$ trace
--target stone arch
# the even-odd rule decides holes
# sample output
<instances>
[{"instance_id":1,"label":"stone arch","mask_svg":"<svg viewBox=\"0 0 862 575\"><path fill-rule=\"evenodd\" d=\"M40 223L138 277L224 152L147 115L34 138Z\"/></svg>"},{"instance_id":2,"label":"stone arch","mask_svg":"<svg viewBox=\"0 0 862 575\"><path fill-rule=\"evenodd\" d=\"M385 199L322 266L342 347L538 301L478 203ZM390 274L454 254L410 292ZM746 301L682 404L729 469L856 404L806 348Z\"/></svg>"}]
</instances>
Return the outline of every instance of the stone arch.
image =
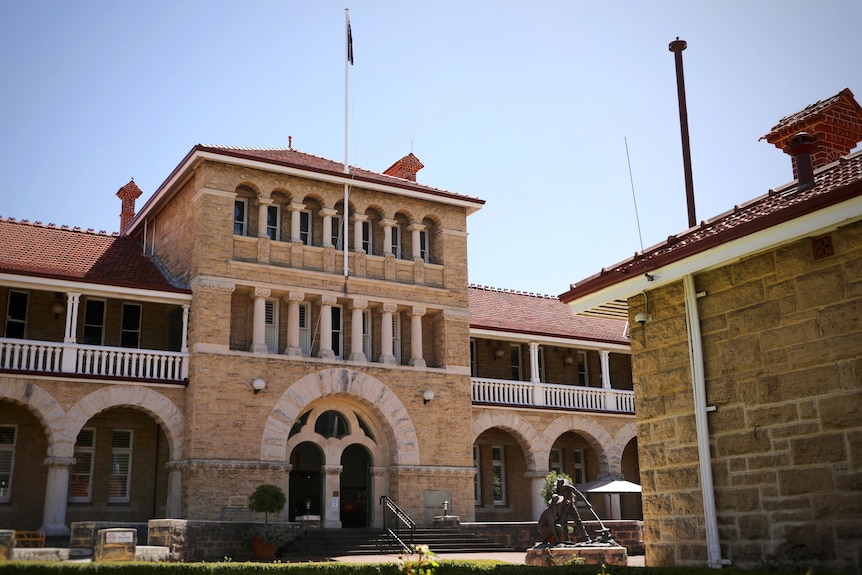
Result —
<instances>
[{"instance_id":1,"label":"stone arch","mask_svg":"<svg viewBox=\"0 0 862 575\"><path fill-rule=\"evenodd\" d=\"M64 425L66 414L62 407L52 395L43 388L31 382L19 379L0 381L0 400L8 400L29 410L43 426L48 439L48 457L62 457L68 449L64 449L62 445L67 445L73 448L76 435L68 435Z\"/></svg>"},{"instance_id":2,"label":"stone arch","mask_svg":"<svg viewBox=\"0 0 862 575\"><path fill-rule=\"evenodd\" d=\"M387 439L390 446L392 463L400 465L416 465L420 462L416 431L406 407L388 387L372 376L355 370L343 368L332 368L309 374L298 380L285 391L275 404L265 425L261 444L260 459L264 461L285 461L289 433L293 423L307 405L318 399L331 395L346 394L361 402L379 417L387 422Z\"/></svg>"},{"instance_id":3,"label":"stone arch","mask_svg":"<svg viewBox=\"0 0 862 575\"><path fill-rule=\"evenodd\" d=\"M165 433L168 440L171 461L181 460L183 456L185 421L183 414L173 402L162 394L141 386L114 385L96 390L79 400L67 413L66 422L67 431L73 439L69 453L63 455L71 458L74 454L74 439L86 423L98 413L114 407L130 407L139 409L153 416Z\"/></svg>"},{"instance_id":4,"label":"stone arch","mask_svg":"<svg viewBox=\"0 0 862 575\"><path fill-rule=\"evenodd\" d=\"M547 461L548 446L532 425L519 415L508 411L486 411L474 419L472 427L474 443L483 432L492 428L499 428L510 432L524 451L528 473L543 470L537 467L539 461ZM544 459L540 456L545 453Z\"/></svg>"},{"instance_id":5,"label":"stone arch","mask_svg":"<svg viewBox=\"0 0 862 575\"><path fill-rule=\"evenodd\" d=\"M609 456L609 451L613 451L614 445L614 440L606 430L597 422L590 418L579 415L568 415L556 419L546 428L542 440L549 446L553 445L554 441L565 432L573 431L583 436L589 445L595 449L599 465L599 476L608 475L611 468L611 462ZM615 457L617 473L620 470L621 450Z\"/></svg>"},{"instance_id":6,"label":"stone arch","mask_svg":"<svg viewBox=\"0 0 862 575\"><path fill-rule=\"evenodd\" d=\"M618 474L622 475L622 456L625 449L629 442L637 437L637 426L636 422L632 421L619 430L614 438L612 446L608 450L608 455L611 474Z\"/></svg>"}]
</instances>

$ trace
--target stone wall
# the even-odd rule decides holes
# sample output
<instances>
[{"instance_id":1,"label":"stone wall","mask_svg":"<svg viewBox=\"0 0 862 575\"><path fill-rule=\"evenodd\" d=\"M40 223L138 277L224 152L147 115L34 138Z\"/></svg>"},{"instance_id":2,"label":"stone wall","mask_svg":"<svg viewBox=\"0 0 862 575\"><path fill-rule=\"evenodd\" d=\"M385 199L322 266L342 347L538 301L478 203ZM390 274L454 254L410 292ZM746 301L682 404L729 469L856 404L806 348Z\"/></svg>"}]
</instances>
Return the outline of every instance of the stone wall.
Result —
<instances>
[{"instance_id":1,"label":"stone wall","mask_svg":"<svg viewBox=\"0 0 862 575\"><path fill-rule=\"evenodd\" d=\"M171 561L223 561L227 558L235 560L246 560L252 556L252 536L256 529L263 526L259 523L203 521L172 519L149 520L149 545L169 547L169 557ZM300 534L303 528L300 524L292 523L274 524L270 521L270 527L279 531L278 546L285 546Z\"/></svg>"},{"instance_id":2,"label":"stone wall","mask_svg":"<svg viewBox=\"0 0 862 575\"><path fill-rule=\"evenodd\" d=\"M721 557L745 568L769 565L860 572L862 561L859 534L862 530L862 492L858 488L862 467L862 375L862 221L831 231L835 254L816 260L811 240L806 238L695 276L702 334L708 406L716 406L708 416ZM647 556L652 565L703 565L707 558L685 316L683 285L680 281L647 292L652 321L642 326L632 321L632 345ZM645 311L643 295L628 300L631 316Z\"/></svg>"},{"instance_id":3,"label":"stone wall","mask_svg":"<svg viewBox=\"0 0 862 575\"><path fill-rule=\"evenodd\" d=\"M461 523L460 528L462 532L486 538L507 547L511 547L517 551L523 551L532 547L538 542L539 536L536 522L484 522L482 523ZM611 534L615 541L626 548L628 555L644 555L643 536L643 521L619 520L617 521L603 521L604 526L611 530ZM597 531L600 527L597 521L585 521L584 525L592 537L597 537Z\"/></svg>"}]
</instances>

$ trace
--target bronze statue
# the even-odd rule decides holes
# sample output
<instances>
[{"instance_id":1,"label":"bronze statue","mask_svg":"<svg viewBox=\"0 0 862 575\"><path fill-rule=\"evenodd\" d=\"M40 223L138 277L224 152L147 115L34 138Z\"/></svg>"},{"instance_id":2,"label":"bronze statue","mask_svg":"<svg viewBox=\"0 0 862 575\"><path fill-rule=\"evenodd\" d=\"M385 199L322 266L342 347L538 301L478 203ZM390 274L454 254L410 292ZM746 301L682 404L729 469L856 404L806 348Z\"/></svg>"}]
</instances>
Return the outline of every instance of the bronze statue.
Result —
<instances>
[{"instance_id":1,"label":"bronze statue","mask_svg":"<svg viewBox=\"0 0 862 575\"><path fill-rule=\"evenodd\" d=\"M555 493L563 498L563 502L560 508L560 517L562 524L564 537L562 541L572 541L569 534L569 519L572 519L577 529L587 541L592 540L586 530L577 508L577 499L579 495L583 501L587 501L583 494L572 484L568 482L563 478L559 478L556 484Z\"/></svg>"},{"instance_id":2,"label":"bronze statue","mask_svg":"<svg viewBox=\"0 0 862 575\"><path fill-rule=\"evenodd\" d=\"M541 514L538 521L538 527L542 543L552 545L552 546L564 541L564 526L559 523L561 517L560 510L565 501L562 495L554 494L548 502L548 506Z\"/></svg>"}]
</instances>

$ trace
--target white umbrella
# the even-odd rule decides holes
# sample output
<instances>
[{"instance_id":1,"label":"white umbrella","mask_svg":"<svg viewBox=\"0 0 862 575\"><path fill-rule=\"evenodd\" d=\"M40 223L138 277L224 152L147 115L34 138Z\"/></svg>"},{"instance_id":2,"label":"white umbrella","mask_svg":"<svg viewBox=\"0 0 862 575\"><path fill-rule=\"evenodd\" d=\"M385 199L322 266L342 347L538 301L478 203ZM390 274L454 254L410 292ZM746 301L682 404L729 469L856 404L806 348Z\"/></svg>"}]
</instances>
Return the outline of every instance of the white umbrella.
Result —
<instances>
[{"instance_id":1,"label":"white umbrella","mask_svg":"<svg viewBox=\"0 0 862 575\"><path fill-rule=\"evenodd\" d=\"M577 488L582 492L589 493L610 494L641 493L642 490L640 485L624 480L605 477L582 485Z\"/></svg>"}]
</instances>

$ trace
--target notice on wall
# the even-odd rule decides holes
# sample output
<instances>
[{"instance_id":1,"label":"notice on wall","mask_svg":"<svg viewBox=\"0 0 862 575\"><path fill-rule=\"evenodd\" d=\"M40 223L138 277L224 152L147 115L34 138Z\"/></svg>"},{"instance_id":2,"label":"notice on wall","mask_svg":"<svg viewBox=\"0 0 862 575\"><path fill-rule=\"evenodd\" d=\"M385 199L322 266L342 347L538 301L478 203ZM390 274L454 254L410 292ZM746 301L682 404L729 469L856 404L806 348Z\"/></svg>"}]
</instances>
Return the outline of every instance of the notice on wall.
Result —
<instances>
[{"instance_id":1,"label":"notice on wall","mask_svg":"<svg viewBox=\"0 0 862 575\"><path fill-rule=\"evenodd\" d=\"M337 497L333 497L332 500L332 505L331 503L332 508L338 508L339 506L339 498Z\"/></svg>"},{"instance_id":2,"label":"notice on wall","mask_svg":"<svg viewBox=\"0 0 862 575\"><path fill-rule=\"evenodd\" d=\"M106 534L106 543L130 543L134 542L134 532L128 531L123 531L121 532L110 532Z\"/></svg>"}]
</instances>

